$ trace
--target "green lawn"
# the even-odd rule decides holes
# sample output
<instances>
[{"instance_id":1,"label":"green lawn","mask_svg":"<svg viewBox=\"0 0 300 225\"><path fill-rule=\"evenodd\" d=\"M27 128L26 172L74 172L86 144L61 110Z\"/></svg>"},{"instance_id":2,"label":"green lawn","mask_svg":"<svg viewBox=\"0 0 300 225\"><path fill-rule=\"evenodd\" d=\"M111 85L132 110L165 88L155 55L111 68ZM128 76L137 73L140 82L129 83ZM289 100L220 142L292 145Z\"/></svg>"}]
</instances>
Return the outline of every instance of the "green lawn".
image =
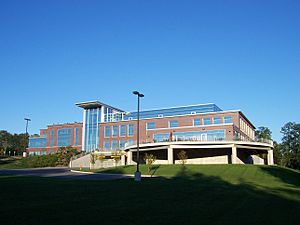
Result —
<instances>
[{"instance_id":1,"label":"green lawn","mask_svg":"<svg viewBox=\"0 0 300 225\"><path fill-rule=\"evenodd\" d=\"M167 175L167 178L153 178L143 179L141 183L136 183L132 180L100 181L86 181L14 176L0 175L1 224L31 224L65 224L69 225L100 224L126 224L146 225L153 224L157 225L168 224L204 224L257 225L262 224L295 225L300 223L300 173L292 170L276 167L241 165L223 165L213 166L187 166L184 170L179 166L162 166L157 168L156 175ZM125 173L134 172L135 167L126 167L122 169Z\"/></svg>"}]
</instances>

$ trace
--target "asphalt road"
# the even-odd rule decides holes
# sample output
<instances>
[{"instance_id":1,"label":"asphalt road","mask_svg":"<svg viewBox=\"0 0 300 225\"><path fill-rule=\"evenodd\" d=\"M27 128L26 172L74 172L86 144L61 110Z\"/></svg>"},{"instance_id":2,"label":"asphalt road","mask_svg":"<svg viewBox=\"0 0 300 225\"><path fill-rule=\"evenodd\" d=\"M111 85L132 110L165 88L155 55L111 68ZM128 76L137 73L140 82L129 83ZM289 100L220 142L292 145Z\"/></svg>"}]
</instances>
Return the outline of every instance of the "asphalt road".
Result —
<instances>
[{"instance_id":1,"label":"asphalt road","mask_svg":"<svg viewBox=\"0 0 300 225\"><path fill-rule=\"evenodd\" d=\"M91 180L108 180L125 179L132 178L129 176L117 174L87 174L71 172L69 168L35 168L33 169L0 169L0 174L7 174L18 175L29 176L48 177L66 179L72 179Z\"/></svg>"}]
</instances>

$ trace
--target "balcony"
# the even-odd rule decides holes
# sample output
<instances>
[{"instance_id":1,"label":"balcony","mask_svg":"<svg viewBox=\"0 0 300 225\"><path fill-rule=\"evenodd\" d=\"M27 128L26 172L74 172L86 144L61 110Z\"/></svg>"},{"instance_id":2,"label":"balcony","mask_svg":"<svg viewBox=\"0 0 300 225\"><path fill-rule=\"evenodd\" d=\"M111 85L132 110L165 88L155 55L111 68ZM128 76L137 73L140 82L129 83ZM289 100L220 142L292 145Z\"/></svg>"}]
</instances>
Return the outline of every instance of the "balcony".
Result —
<instances>
[{"instance_id":1,"label":"balcony","mask_svg":"<svg viewBox=\"0 0 300 225\"><path fill-rule=\"evenodd\" d=\"M182 138L178 138L174 137L172 139L154 140L140 140L140 144L162 143L169 142L204 142L246 142L257 143L268 144L273 146L273 142L272 140L262 139L258 139L254 140L250 139L234 138L206 138L208 137L205 138L198 136L195 137ZM125 144L125 148L136 145L136 141L132 141L134 142L127 143Z\"/></svg>"}]
</instances>

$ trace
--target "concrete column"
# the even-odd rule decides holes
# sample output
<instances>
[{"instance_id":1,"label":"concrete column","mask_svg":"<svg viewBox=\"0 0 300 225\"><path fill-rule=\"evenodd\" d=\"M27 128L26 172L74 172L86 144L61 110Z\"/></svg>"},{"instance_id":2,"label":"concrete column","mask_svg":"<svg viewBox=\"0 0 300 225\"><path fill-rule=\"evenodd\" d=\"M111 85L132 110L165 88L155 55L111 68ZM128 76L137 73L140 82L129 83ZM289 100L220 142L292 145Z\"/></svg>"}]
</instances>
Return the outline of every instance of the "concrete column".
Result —
<instances>
[{"instance_id":1,"label":"concrete column","mask_svg":"<svg viewBox=\"0 0 300 225\"><path fill-rule=\"evenodd\" d=\"M124 166L125 166L126 162L125 161L125 155L122 154L121 157L121 165Z\"/></svg>"},{"instance_id":2,"label":"concrete column","mask_svg":"<svg viewBox=\"0 0 300 225\"><path fill-rule=\"evenodd\" d=\"M273 150L268 150L268 154L267 158L268 162L268 165L274 165L274 161Z\"/></svg>"},{"instance_id":3,"label":"concrete column","mask_svg":"<svg viewBox=\"0 0 300 225\"><path fill-rule=\"evenodd\" d=\"M173 164L174 163L173 160L174 162L173 153L173 148L169 147L167 151L168 151L168 164Z\"/></svg>"},{"instance_id":4,"label":"concrete column","mask_svg":"<svg viewBox=\"0 0 300 225\"><path fill-rule=\"evenodd\" d=\"M127 164L129 165L133 165L132 162L132 153L133 152L129 151L127 153Z\"/></svg>"},{"instance_id":5,"label":"concrete column","mask_svg":"<svg viewBox=\"0 0 300 225\"><path fill-rule=\"evenodd\" d=\"M233 164L238 164L237 155L237 149L235 145L232 146L231 162Z\"/></svg>"}]
</instances>

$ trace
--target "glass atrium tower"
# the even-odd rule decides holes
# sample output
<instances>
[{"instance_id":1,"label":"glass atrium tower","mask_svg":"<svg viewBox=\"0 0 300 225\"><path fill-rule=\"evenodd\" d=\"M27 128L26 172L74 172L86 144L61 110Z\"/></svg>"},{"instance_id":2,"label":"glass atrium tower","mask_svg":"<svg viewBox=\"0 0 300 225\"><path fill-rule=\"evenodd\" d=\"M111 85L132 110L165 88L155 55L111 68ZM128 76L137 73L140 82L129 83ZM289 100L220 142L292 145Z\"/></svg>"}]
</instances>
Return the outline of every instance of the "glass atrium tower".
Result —
<instances>
[{"instance_id":1,"label":"glass atrium tower","mask_svg":"<svg viewBox=\"0 0 300 225\"><path fill-rule=\"evenodd\" d=\"M99 142L100 134L99 136L100 128L100 123L110 121L118 121L123 119L125 112L121 110L102 103L98 101L92 101L90 102L77 103L76 105L84 109L83 118L82 150L88 152L94 151L99 148Z\"/></svg>"}]
</instances>

